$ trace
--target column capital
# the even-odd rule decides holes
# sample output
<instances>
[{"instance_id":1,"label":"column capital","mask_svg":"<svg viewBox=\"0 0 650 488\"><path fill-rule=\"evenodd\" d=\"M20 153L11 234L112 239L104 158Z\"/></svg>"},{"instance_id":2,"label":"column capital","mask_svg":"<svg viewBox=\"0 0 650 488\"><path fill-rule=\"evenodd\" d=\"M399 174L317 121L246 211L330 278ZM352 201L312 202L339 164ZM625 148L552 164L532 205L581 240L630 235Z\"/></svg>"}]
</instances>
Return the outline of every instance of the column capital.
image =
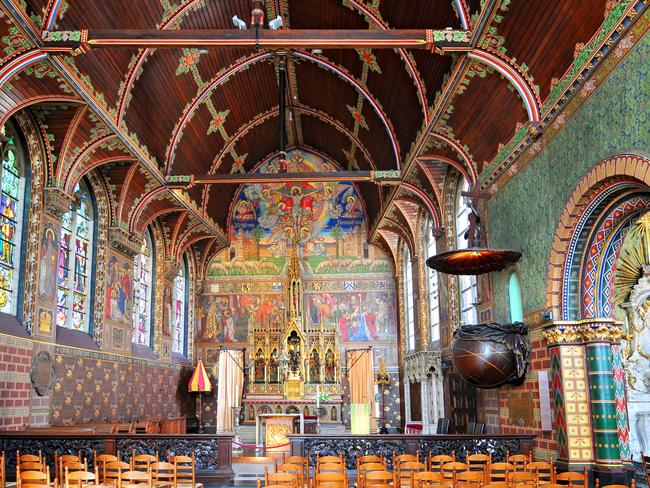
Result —
<instances>
[{"instance_id":1,"label":"column capital","mask_svg":"<svg viewBox=\"0 0 650 488\"><path fill-rule=\"evenodd\" d=\"M55 217L60 218L74 205L74 197L66 193L59 188L55 187L44 188L44 207L46 212Z\"/></svg>"},{"instance_id":2,"label":"column capital","mask_svg":"<svg viewBox=\"0 0 650 488\"><path fill-rule=\"evenodd\" d=\"M174 260L166 260L163 264L163 272L166 279L173 280L177 276L180 270L180 263Z\"/></svg>"},{"instance_id":3,"label":"column capital","mask_svg":"<svg viewBox=\"0 0 650 488\"><path fill-rule=\"evenodd\" d=\"M544 336L549 346L565 344L571 344L591 342L606 342L617 343L626 336L621 322L611 318L590 318L573 321L555 321L547 325L544 329Z\"/></svg>"},{"instance_id":4,"label":"column capital","mask_svg":"<svg viewBox=\"0 0 650 488\"><path fill-rule=\"evenodd\" d=\"M141 250L143 241L142 238L131 233L121 225L109 227L109 243L111 247L133 259Z\"/></svg>"}]
</instances>

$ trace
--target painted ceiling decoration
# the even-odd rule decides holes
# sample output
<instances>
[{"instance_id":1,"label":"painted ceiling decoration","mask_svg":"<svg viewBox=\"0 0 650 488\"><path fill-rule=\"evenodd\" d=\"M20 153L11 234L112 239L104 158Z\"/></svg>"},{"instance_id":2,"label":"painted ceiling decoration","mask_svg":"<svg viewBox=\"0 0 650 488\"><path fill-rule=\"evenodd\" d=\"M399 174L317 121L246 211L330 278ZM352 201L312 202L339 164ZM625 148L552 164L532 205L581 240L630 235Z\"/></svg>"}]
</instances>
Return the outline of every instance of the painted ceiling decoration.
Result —
<instances>
[{"instance_id":1,"label":"painted ceiling decoration","mask_svg":"<svg viewBox=\"0 0 650 488\"><path fill-rule=\"evenodd\" d=\"M253 29L233 30L232 15L251 20L250 0L143 0L137 8L127 1L3 0L0 33L7 48L0 55L0 119L3 123L19 110L30 110L49 144L46 148L50 193L69 197L83 176L96 170L112 189L111 223L137 236L155 219L170 223L173 254L195 245L203 263L230 243L228 213L245 179L277 158L280 117L277 92L279 55L286 58L287 84L285 103L287 149L306 151L332 163L334 171L360 175L355 185L367 215L368 237L394 259L400 240L409 240L409 213L417 209L432 215L437 230L445 226L446 184L460 176L489 193L497 192L556 132L554 122L568 103L594 83L589 79L606 54L630 31L647 7L646 0L595 0L575 2L570 19L562 13L563 0L552 0L536 6L522 0L433 0L424 4L415 0L265 0L266 19L282 17L284 27L272 31L264 23L256 40ZM326 173L314 175L318 182L332 177ZM513 167L515 157L524 161Z\"/></svg>"}]
</instances>

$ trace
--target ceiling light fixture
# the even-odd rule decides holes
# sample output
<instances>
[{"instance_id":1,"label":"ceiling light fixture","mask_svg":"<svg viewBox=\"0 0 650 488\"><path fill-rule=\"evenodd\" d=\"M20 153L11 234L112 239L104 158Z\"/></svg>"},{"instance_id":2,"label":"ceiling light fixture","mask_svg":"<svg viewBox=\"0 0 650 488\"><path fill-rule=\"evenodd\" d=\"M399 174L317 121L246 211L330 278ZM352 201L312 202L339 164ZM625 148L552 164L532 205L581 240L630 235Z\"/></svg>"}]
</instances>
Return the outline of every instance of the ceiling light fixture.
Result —
<instances>
[{"instance_id":1,"label":"ceiling light fixture","mask_svg":"<svg viewBox=\"0 0 650 488\"><path fill-rule=\"evenodd\" d=\"M475 200L489 196L479 192L477 188L469 192L460 193L469 200L469 228L465 235L468 241L468 248L452 250L429 257L426 262L427 266L437 271L453 275L477 275L502 270L518 261L522 255L519 251L490 249L481 247L483 239L483 231L480 217L475 208Z\"/></svg>"}]
</instances>

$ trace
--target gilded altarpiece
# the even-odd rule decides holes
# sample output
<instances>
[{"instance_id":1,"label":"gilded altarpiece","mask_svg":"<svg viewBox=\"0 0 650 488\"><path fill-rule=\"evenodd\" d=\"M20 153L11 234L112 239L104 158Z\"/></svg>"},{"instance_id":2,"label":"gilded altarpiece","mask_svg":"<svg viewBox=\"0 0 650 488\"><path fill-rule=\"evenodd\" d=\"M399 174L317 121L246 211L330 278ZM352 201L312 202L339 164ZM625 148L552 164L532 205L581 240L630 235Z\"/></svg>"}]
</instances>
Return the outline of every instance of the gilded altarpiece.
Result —
<instances>
[{"instance_id":1,"label":"gilded altarpiece","mask_svg":"<svg viewBox=\"0 0 650 488\"><path fill-rule=\"evenodd\" d=\"M382 358L388 367L397 367L395 285L391 263L376 247L367 243L367 223L364 205L356 187L349 183L300 183L247 185L242 187L233 202L230 217L230 247L220 252L209 264L203 293L198 302L198 345L209 368L216 374L215 349L219 343L231 348L245 348L249 380L245 394L243 418L252 422L258 413L314 413L317 393L327 398L320 406L321 420L327 422L340 422L345 382L345 350L372 347L377 367ZM311 152L295 150L287 155L288 172L336 171L334 164ZM260 166L259 172L277 172L277 159ZM283 359L289 363L283 370Z\"/></svg>"}]
</instances>

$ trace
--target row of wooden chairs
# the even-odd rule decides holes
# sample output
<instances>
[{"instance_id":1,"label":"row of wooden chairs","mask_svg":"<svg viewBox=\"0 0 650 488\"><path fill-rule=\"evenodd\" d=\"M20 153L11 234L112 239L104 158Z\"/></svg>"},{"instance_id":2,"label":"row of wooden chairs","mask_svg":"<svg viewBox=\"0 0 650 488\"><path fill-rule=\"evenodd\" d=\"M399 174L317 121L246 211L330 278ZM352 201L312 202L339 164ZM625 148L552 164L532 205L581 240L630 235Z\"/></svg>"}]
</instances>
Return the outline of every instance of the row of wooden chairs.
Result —
<instances>
[{"instance_id":1,"label":"row of wooden chairs","mask_svg":"<svg viewBox=\"0 0 650 488\"><path fill-rule=\"evenodd\" d=\"M429 486L437 484L457 488L554 488L585 488L589 486L587 471L558 473L555 464L539 461L532 461L531 456L523 454L506 455L507 462L493 463L490 454L467 454L464 462L457 461L453 451L450 455L428 456L425 462L420 462L419 453L414 454L392 455L394 473L388 472L386 460L382 455L371 455L359 456L356 461L358 488L385 488L389 486L415 488L425 485ZM343 453L338 455L322 457L317 453L314 486L321 484L318 474L338 474L345 481L347 476L344 462ZM608 488L623 488L615 485L608 485Z\"/></svg>"},{"instance_id":2,"label":"row of wooden chairs","mask_svg":"<svg viewBox=\"0 0 650 488\"><path fill-rule=\"evenodd\" d=\"M88 485L100 484L120 487L136 484L147 484L147 479L133 473L145 473L153 487L201 488L201 484L196 482L195 461L194 456L172 456L168 454L168 462L160 462L158 455L138 454L134 452L129 463L121 461L119 456L93 453L94 469L90 472L87 459L82 459L81 453L61 455L55 452L55 476L52 482L49 468L42 453L34 454L22 454L17 450L16 457L16 478L17 488L40 488L32 485L57 486L61 480L61 486ZM3 452L0 456L0 488L6 487L5 456Z\"/></svg>"}]
</instances>

